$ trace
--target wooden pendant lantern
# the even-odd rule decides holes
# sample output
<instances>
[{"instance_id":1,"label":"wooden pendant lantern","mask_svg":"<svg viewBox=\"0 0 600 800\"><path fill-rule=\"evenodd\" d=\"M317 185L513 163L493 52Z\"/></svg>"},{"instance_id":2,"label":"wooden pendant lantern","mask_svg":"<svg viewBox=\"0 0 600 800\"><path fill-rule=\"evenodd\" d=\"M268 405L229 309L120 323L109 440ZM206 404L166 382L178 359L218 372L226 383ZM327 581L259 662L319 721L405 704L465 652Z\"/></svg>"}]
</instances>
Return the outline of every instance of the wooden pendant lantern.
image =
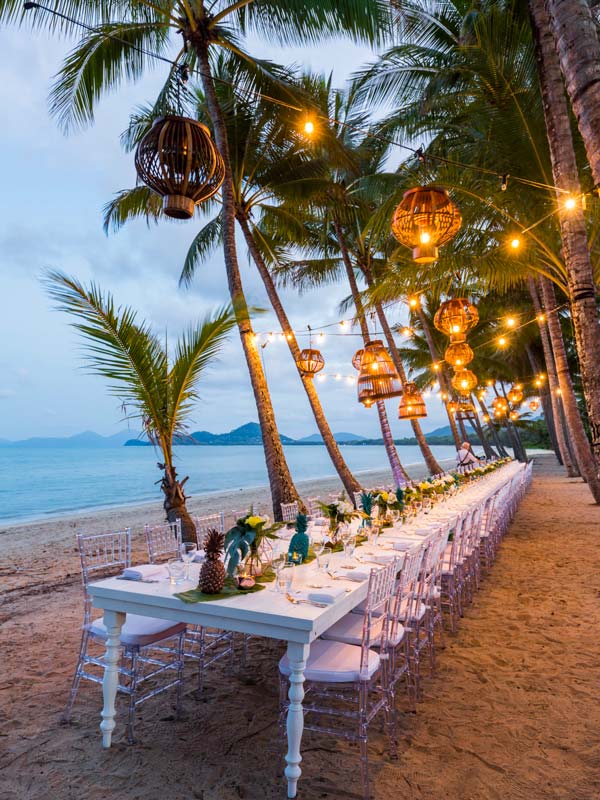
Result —
<instances>
[{"instance_id":1,"label":"wooden pendant lantern","mask_svg":"<svg viewBox=\"0 0 600 800\"><path fill-rule=\"evenodd\" d=\"M150 130L141 140L135 153L135 166L140 180L163 198L163 211L167 216L177 219L188 219L193 216L195 205L210 198L220 187L224 178L224 162L212 139L208 128L194 119L175 115L168 115L156 120Z\"/></svg>"},{"instance_id":2,"label":"wooden pendant lantern","mask_svg":"<svg viewBox=\"0 0 600 800\"><path fill-rule=\"evenodd\" d=\"M457 418L465 420L473 417L476 413L475 407L472 401L467 397L461 397L458 402L458 406L456 414Z\"/></svg>"},{"instance_id":3,"label":"wooden pendant lantern","mask_svg":"<svg viewBox=\"0 0 600 800\"><path fill-rule=\"evenodd\" d=\"M360 403L371 405L375 401L402 395L402 386L391 357L381 340L374 340L365 345L360 361L360 370L358 378L358 399Z\"/></svg>"},{"instance_id":4,"label":"wooden pendant lantern","mask_svg":"<svg viewBox=\"0 0 600 800\"><path fill-rule=\"evenodd\" d=\"M296 362L297 365L302 374L308 377L312 377L323 369L325 365L325 362L322 354L319 350L309 347L301 351Z\"/></svg>"},{"instance_id":5,"label":"wooden pendant lantern","mask_svg":"<svg viewBox=\"0 0 600 800\"><path fill-rule=\"evenodd\" d=\"M451 382L454 389L459 393L465 395L469 395L476 387L478 383L478 378L472 371L462 368L464 369L456 370Z\"/></svg>"},{"instance_id":6,"label":"wooden pendant lantern","mask_svg":"<svg viewBox=\"0 0 600 800\"><path fill-rule=\"evenodd\" d=\"M474 357L474 353L471 347L466 342L460 343L456 343L452 342L448 347L445 352L444 358L450 365L456 368L464 367L472 361Z\"/></svg>"},{"instance_id":7,"label":"wooden pendant lantern","mask_svg":"<svg viewBox=\"0 0 600 800\"><path fill-rule=\"evenodd\" d=\"M453 238L461 227L462 219L458 207L453 203L445 189L434 186L422 186L407 191L394 213L392 220L392 233L398 241L413 250L412 257L415 262L425 264L434 262L438 257L438 248Z\"/></svg>"},{"instance_id":8,"label":"wooden pendant lantern","mask_svg":"<svg viewBox=\"0 0 600 800\"><path fill-rule=\"evenodd\" d=\"M520 385L514 385L508 393L508 398L509 402L513 405L519 405L522 401L524 396Z\"/></svg>"},{"instance_id":9,"label":"wooden pendant lantern","mask_svg":"<svg viewBox=\"0 0 600 800\"><path fill-rule=\"evenodd\" d=\"M508 404L507 400L503 397L496 397L492 402L492 406L496 415L502 415L506 413L508 409Z\"/></svg>"},{"instance_id":10,"label":"wooden pendant lantern","mask_svg":"<svg viewBox=\"0 0 600 800\"><path fill-rule=\"evenodd\" d=\"M352 358L352 364L354 368L358 371L361 367L361 361L364 350L362 349L357 350Z\"/></svg>"},{"instance_id":11,"label":"wooden pendant lantern","mask_svg":"<svg viewBox=\"0 0 600 800\"><path fill-rule=\"evenodd\" d=\"M538 400L534 399L530 401L528 405L530 410L534 412L538 410L540 406L540 402Z\"/></svg>"},{"instance_id":12,"label":"wooden pendant lantern","mask_svg":"<svg viewBox=\"0 0 600 800\"><path fill-rule=\"evenodd\" d=\"M434 317L434 324L437 329L448 336L455 337L465 335L477 325L479 320L479 315L476 307L465 298L454 298L443 303L437 311ZM458 339L453 339L453 341L458 341Z\"/></svg>"},{"instance_id":13,"label":"wooden pendant lantern","mask_svg":"<svg viewBox=\"0 0 600 800\"><path fill-rule=\"evenodd\" d=\"M447 408L450 413L455 414L457 413L459 406L459 402L454 400L452 401L447 402Z\"/></svg>"},{"instance_id":14,"label":"wooden pendant lantern","mask_svg":"<svg viewBox=\"0 0 600 800\"><path fill-rule=\"evenodd\" d=\"M415 383L413 382L406 382L403 393L399 403L398 414L399 419L404 420L409 420L427 417L427 412L425 403Z\"/></svg>"}]
</instances>

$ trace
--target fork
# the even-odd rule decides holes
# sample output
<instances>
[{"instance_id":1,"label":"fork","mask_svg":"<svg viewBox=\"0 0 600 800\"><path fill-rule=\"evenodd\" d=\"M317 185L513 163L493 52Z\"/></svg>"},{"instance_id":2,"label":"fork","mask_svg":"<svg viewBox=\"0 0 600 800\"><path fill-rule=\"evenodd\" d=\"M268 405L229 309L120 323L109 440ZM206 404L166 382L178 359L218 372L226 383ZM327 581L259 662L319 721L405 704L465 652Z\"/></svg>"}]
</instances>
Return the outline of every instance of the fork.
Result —
<instances>
[{"instance_id":1,"label":"fork","mask_svg":"<svg viewBox=\"0 0 600 800\"><path fill-rule=\"evenodd\" d=\"M295 598L289 594L286 594L286 598L293 604L306 604L320 608L326 608L328 604L309 600L307 599L303 599Z\"/></svg>"}]
</instances>

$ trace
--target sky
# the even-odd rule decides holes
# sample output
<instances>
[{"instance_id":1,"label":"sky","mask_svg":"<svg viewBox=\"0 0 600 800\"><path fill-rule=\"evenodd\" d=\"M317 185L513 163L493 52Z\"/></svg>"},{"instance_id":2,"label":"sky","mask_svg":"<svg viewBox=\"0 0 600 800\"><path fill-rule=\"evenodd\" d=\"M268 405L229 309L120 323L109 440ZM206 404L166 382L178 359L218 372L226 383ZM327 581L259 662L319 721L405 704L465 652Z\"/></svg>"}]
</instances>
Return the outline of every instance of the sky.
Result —
<instances>
[{"instance_id":1,"label":"sky","mask_svg":"<svg viewBox=\"0 0 600 800\"><path fill-rule=\"evenodd\" d=\"M149 229L144 223L130 223L118 233L106 236L102 229L102 208L116 191L135 185L133 156L122 151L118 140L134 107L152 100L164 80L166 65L160 64L136 84L128 84L99 103L93 125L65 136L48 111L48 93L69 44L42 34L0 28L0 80L4 109L0 166L3 179L3 212L0 218L0 438L17 439L33 436L67 436L90 429L106 436L126 428L118 400L108 394L102 378L85 373L81 342L65 314L53 310L39 278L47 268L57 268L85 282L94 280L120 304L130 304L158 331L168 331L169 337L229 299L221 253L217 253L203 265L189 290L177 286L181 266L194 233L193 223L162 221ZM217 362L204 377L191 429L224 432L257 418L241 346L235 331ZM358 337L329 336L320 346L326 361L327 380L317 385L333 431L348 431L372 437L380 436L376 411L357 404L355 387L331 376L354 374L349 360L360 345ZM309 435L317 430L286 344L276 341L261 350L280 432L293 437ZM342 85L353 70L375 56L365 48L338 41L312 48L276 49L256 40L250 44L256 55L333 74L335 85ZM342 319L338 305L348 292L342 285L298 295L295 291L281 291L284 304L295 330L324 325ZM239 256L248 302L258 307L269 308L262 284L250 265L245 247L240 243ZM448 423L439 400L431 397L423 427L427 431ZM397 421L397 401L388 401L388 412L395 437L413 435L409 424ZM264 313L254 324L257 331L278 330L273 313ZM390 315L391 322L402 321L401 308Z\"/></svg>"}]
</instances>

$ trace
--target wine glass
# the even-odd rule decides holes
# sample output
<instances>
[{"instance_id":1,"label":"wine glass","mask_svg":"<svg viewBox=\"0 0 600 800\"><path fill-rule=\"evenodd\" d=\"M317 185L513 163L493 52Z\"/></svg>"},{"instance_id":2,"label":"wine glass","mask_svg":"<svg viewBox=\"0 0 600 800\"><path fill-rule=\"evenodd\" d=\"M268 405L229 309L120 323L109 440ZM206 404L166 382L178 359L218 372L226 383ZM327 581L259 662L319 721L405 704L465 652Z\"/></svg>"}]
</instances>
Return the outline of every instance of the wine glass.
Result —
<instances>
[{"instance_id":1,"label":"wine glass","mask_svg":"<svg viewBox=\"0 0 600 800\"><path fill-rule=\"evenodd\" d=\"M332 550L330 546L325 546L322 553L322 563L323 571L327 572L329 571L332 554Z\"/></svg>"},{"instance_id":2,"label":"wine glass","mask_svg":"<svg viewBox=\"0 0 600 800\"><path fill-rule=\"evenodd\" d=\"M183 542L180 546L181 559L185 565L185 570L184 570L186 579L189 579L189 566L196 554L197 550L197 544L190 542Z\"/></svg>"},{"instance_id":3,"label":"wine glass","mask_svg":"<svg viewBox=\"0 0 600 800\"><path fill-rule=\"evenodd\" d=\"M325 547L325 540L324 536L322 532L315 532L312 538L311 545L312 549L316 556L317 566L318 570L321 568L320 561L320 557Z\"/></svg>"},{"instance_id":4,"label":"wine glass","mask_svg":"<svg viewBox=\"0 0 600 800\"><path fill-rule=\"evenodd\" d=\"M351 534L345 546L345 553L350 559L354 556L356 545L356 537Z\"/></svg>"},{"instance_id":5,"label":"wine glass","mask_svg":"<svg viewBox=\"0 0 600 800\"><path fill-rule=\"evenodd\" d=\"M343 547L345 555L346 554L347 548L349 543L352 538L352 534L348 525L344 524L341 528L340 537Z\"/></svg>"}]
</instances>

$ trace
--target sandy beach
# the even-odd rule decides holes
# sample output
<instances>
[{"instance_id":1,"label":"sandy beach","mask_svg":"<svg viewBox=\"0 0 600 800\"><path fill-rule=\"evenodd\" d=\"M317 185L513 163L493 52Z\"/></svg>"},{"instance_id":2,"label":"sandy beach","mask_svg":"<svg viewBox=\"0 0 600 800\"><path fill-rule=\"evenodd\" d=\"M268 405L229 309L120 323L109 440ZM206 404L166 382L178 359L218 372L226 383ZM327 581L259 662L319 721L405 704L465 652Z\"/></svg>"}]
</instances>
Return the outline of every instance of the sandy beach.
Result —
<instances>
[{"instance_id":1,"label":"sandy beach","mask_svg":"<svg viewBox=\"0 0 600 800\"><path fill-rule=\"evenodd\" d=\"M384 735L373 728L371 743L375 800L587 800L600 797L600 641L597 633L600 620L600 512L582 481L566 479L552 456L537 457L532 487L519 510L497 560L455 636L449 635L435 676L424 681L424 699L416 714L401 715L401 758L395 763L386 759ZM163 800L234 800L284 797L276 728L278 642L252 641L246 671L229 676L219 667L209 672L205 694L196 700L190 678L182 720L175 720L170 697L160 697L140 707L137 728L139 744L128 747L120 724L111 751L101 750L98 731L101 691L89 683L81 689L71 726L60 725L79 645L82 604L74 531L97 531L131 525L137 534L144 522L161 517L158 504L103 512L2 530L0 537L2 552L0 782L1 800ZM357 797L358 754L350 744L306 733L300 799ZM251 498L242 492L191 503L192 511L244 510ZM303 495L335 490L321 481L318 487L302 486ZM268 509L266 494L253 490L252 497L260 508ZM372 483L386 479L373 475Z\"/></svg>"}]
</instances>

